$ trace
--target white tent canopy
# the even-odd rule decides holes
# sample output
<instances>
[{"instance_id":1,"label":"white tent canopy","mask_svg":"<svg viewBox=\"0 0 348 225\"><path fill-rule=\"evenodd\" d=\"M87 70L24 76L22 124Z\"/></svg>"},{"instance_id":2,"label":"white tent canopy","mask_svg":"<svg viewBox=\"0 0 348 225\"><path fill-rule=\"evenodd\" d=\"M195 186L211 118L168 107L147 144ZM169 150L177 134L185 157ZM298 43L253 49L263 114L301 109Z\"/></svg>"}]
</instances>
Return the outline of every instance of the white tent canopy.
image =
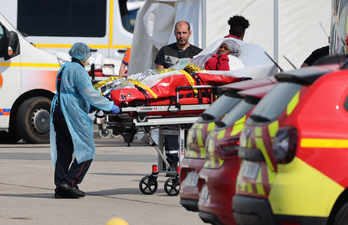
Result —
<instances>
[{"instance_id":1,"label":"white tent canopy","mask_svg":"<svg viewBox=\"0 0 348 225\"><path fill-rule=\"evenodd\" d=\"M132 46L132 51L129 69L129 74L141 72L151 68L155 68L153 61L159 48L164 45L176 41L173 32L173 28L176 22L180 20L186 20L190 23L193 33L190 39L190 43L198 46L204 48L220 38L228 34L229 26L227 23L228 19L234 15L241 15L248 19L250 23L250 27L246 30L244 41L254 44L261 45L270 56L275 57L274 51L277 49L279 65L285 70L290 70L294 68L285 60L284 55L298 68L308 55L314 50L328 44L328 36L330 28L331 8L331 1L323 0L308 0L304 1L290 0L257 0L169 0L165 1L155 0L147 0L142 9L138 11ZM275 47L274 34L278 34L278 45ZM274 12L278 12L278 19L275 23L274 16ZM278 24L278 28L274 29L274 23ZM275 10L274 5L278 5L278 9Z\"/></svg>"}]
</instances>

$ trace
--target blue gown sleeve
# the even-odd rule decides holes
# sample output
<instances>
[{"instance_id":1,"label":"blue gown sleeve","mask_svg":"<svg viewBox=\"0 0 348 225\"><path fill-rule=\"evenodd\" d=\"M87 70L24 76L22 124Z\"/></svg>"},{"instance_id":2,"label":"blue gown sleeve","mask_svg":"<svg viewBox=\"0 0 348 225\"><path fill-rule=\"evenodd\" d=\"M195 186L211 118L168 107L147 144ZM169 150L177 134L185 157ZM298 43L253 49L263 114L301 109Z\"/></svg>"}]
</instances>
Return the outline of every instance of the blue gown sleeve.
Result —
<instances>
[{"instance_id":1,"label":"blue gown sleeve","mask_svg":"<svg viewBox=\"0 0 348 225\"><path fill-rule=\"evenodd\" d=\"M82 96L87 102L95 107L96 107L105 111L111 111L114 104L114 103L105 97L101 95L98 91L94 89L91 83L90 77L89 77L87 72L85 70L84 73L78 77L76 84L76 86Z\"/></svg>"}]
</instances>

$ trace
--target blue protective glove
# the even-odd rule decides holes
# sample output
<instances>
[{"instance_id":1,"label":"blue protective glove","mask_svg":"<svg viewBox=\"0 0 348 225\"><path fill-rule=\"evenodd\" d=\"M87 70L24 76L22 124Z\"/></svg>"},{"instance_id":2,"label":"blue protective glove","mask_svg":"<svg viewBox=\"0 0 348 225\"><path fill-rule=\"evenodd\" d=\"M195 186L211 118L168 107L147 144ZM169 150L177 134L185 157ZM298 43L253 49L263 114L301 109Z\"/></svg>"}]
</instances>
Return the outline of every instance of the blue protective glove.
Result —
<instances>
[{"instance_id":1,"label":"blue protective glove","mask_svg":"<svg viewBox=\"0 0 348 225\"><path fill-rule=\"evenodd\" d=\"M114 114L118 114L120 111L119 107L117 105L113 105L111 112Z\"/></svg>"}]
</instances>

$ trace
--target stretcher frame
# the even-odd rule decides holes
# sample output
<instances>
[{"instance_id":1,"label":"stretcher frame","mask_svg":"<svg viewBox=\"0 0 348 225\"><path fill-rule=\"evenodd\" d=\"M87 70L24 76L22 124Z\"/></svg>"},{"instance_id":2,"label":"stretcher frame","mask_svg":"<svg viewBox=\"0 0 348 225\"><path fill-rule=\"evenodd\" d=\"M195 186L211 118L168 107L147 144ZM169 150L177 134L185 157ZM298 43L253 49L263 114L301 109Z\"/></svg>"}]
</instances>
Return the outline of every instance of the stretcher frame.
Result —
<instances>
[{"instance_id":1,"label":"stretcher frame","mask_svg":"<svg viewBox=\"0 0 348 225\"><path fill-rule=\"evenodd\" d=\"M171 196L175 196L179 194L180 186L178 177L179 175L180 164L184 157L186 152L185 143L186 143L185 136L186 125L195 123L198 119L200 115L182 115L178 116L177 112L182 111L199 111L204 112L212 103L214 99L214 94L211 90L210 104L202 104L182 105L178 104L170 105L143 106L127 107L121 107L121 113L132 113L138 115L133 118L126 118L127 122L120 124L117 122L113 122L111 118L116 116L112 114L106 114L106 120L108 125L107 129L114 129L120 126L128 126L136 130L140 129L144 130L144 135L155 145L153 145L158 155L157 165L153 165L151 175L145 177L140 181L139 188L145 194L153 194L157 189L157 174L162 173L169 174L175 177L170 177L165 183L164 187L167 194ZM179 147L179 165L175 171L169 170L170 166L165 155L164 144L164 135L178 135ZM176 98L177 103L180 103L179 91L183 89L217 89L217 86L207 85L201 85L197 86L181 86L176 88L177 97ZM151 136L151 130L158 129L158 144ZM159 113L161 112L165 112L166 116L157 115L147 116L147 113L151 113L154 112ZM144 190L141 185L144 184L151 190ZM179 127L174 127L170 125L179 125ZM165 128L172 128L169 130L163 128ZM169 116L167 112L173 112L169 114Z\"/></svg>"}]
</instances>

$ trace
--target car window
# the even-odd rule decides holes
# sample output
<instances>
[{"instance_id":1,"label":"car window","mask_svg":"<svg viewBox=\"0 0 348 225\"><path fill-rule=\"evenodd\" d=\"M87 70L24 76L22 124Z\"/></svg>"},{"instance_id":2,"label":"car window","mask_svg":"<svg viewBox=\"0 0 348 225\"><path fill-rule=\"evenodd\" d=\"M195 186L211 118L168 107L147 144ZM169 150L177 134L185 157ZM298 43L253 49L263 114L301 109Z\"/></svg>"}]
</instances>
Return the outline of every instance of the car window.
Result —
<instances>
[{"instance_id":1,"label":"car window","mask_svg":"<svg viewBox=\"0 0 348 225\"><path fill-rule=\"evenodd\" d=\"M240 119L250 111L255 105L254 103L249 103L244 100L242 101L232 109L231 110L221 121L224 126L228 127Z\"/></svg>"},{"instance_id":2,"label":"car window","mask_svg":"<svg viewBox=\"0 0 348 225\"><path fill-rule=\"evenodd\" d=\"M223 95L222 95L206 110L201 114L201 117L205 120L209 121L210 120L217 120L219 119L225 114L239 103L242 99L242 96L234 97Z\"/></svg>"},{"instance_id":3,"label":"car window","mask_svg":"<svg viewBox=\"0 0 348 225\"><path fill-rule=\"evenodd\" d=\"M270 90L258 104L253 111L249 117L255 121L260 122L272 121L276 120L281 113L285 110L288 104L295 94L300 90L302 86L301 84L285 82L282 82L277 84L274 88Z\"/></svg>"}]
</instances>

